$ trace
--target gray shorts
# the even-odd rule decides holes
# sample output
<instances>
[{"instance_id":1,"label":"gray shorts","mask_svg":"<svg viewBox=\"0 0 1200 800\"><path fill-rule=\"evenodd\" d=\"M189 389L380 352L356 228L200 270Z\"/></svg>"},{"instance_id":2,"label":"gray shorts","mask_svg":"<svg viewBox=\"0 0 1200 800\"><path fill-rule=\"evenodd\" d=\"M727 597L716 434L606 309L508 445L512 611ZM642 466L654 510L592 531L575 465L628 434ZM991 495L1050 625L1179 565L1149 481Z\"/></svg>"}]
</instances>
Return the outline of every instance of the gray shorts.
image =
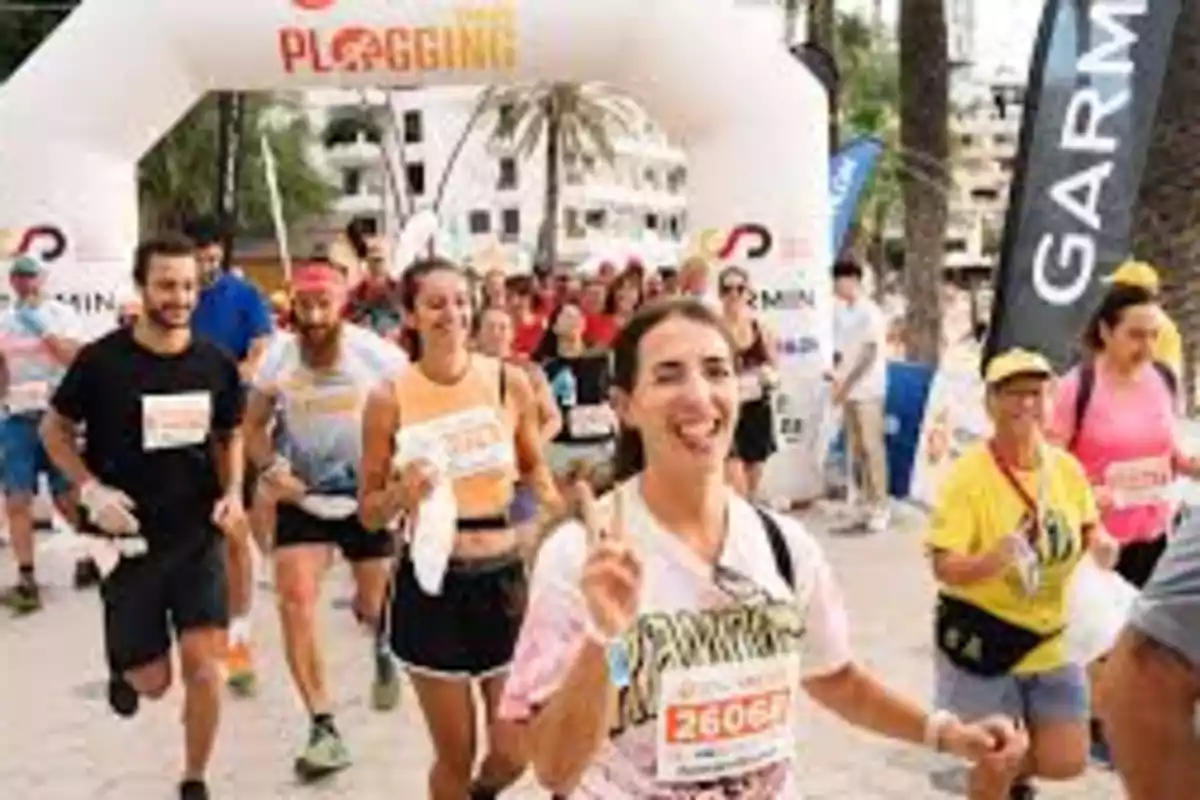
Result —
<instances>
[{"instance_id":1,"label":"gray shorts","mask_svg":"<svg viewBox=\"0 0 1200 800\"><path fill-rule=\"evenodd\" d=\"M1151 639L1175 651L1195 666L1200 667L1200 515L1191 514L1171 538L1150 579L1133 608L1130 624Z\"/></svg>"},{"instance_id":2,"label":"gray shorts","mask_svg":"<svg viewBox=\"0 0 1200 800\"><path fill-rule=\"evenodd\" d=\"M1066 722L1083 722L1089 718L1089 688L1086 672L1082 666L1072 664L1044 673L983 678L969 673L957 667L939 651L935 656L935 694L937 707L952 712L967 722L993 715L1000 714L1035 725Z\"/></svg>"}]
</instances>

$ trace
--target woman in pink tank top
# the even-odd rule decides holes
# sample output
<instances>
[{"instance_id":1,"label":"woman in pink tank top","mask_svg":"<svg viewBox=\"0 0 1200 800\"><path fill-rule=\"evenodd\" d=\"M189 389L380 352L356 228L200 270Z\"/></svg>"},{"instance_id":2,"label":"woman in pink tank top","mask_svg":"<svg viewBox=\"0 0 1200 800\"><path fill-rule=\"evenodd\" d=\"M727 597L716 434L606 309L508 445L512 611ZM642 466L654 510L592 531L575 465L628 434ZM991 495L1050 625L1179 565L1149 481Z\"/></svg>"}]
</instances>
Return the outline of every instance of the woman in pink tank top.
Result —
<instances>
[{"instance_id":1,"label":"woman in pink tank top","mask_svg":"<svg viewBox=\"0 0 1200 800\"><path fill-rule=\"evenodd\" d=\"M1162 313L1149 292L1137 287L1118 286L1110 290L1086 328L1084 342L1090 353L1083 363L1071 370L1059 383L1053 417L1053 436L1081 461L1095 489L1105 528L1123 546L1117 570L1128 581L1140 587L1146 583L1165 546L1175 507L1170 492L1177 474L1196 475L1197 463L1181 453L1178 441L1174 376L1152 359Z\"/></svg>"}]
</instances>

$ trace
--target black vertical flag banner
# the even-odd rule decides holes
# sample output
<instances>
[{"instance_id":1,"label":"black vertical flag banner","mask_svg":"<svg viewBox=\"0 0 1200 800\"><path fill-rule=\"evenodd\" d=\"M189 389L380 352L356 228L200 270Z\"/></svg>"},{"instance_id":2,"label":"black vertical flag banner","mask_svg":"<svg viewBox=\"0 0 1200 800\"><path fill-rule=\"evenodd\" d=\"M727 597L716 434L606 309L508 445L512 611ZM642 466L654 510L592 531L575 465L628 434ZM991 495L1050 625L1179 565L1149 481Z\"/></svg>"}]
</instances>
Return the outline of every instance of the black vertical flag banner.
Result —
<instances>
[{"instance_id":1,"label":"black vertical flag banner","mask_svg":"<svg viewBox=\"0 0 1200 800\"><path fill-rule=\"evenodd\" d=\"M1019 148L995 284L996 292L984 361L1011 346L1039 349L1061 370L1079 357L1078 336L1101 296L1104 277L1129 256L1133 213L1182 0L1047 0L1033 56Z\"/></svg>"},{"instance_id":2,"label":"black vertical flag banner","mask_svg":"<svg viewBox=\"0 0 1200 800\"><path fill-rule=\"evenodd\" d=\"M238 189L243 150L245 96L241 93L223 92L218 95L218 145L217 182L215 195L216 205L216 216L223 238L224 262L221 267L228 271L232 262L234 239L239 217L238 198Z\"/></svg>"}]
</instances>

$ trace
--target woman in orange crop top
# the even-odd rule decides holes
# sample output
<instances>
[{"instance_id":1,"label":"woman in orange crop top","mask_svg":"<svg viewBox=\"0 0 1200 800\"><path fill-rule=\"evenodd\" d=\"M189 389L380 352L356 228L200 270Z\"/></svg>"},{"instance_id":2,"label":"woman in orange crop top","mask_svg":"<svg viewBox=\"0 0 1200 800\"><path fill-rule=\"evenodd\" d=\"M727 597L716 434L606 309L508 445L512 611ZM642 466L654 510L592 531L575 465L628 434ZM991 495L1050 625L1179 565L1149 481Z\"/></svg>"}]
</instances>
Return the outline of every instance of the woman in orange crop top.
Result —
<instances>
[{"instance_id":1,"label":"woman in orange crop top","mask_svg":"<svg viewBox=\"0 0 1200 800\"><path fill-rule=\"evenodd\" d=\"M383 530L397 515L415 512L440 479L449 481L456 502L459 532L438 595L428 594L419 583L408 547L402 554L394 581L389 635L395 655L406 667L424 713L436 753L429 779L432 800L491 799L522 775L527 762L518 728L497 719L496 710L525 609L526 577L518 541L508 515L516 479L533 486L544 503L553 508L562 505L542 456L538 401L523 370L469 350L472 308L469 280L459 267L442 259L429 259L412 265L401 280L405 319L415 337L412 367L375 390L364 411L364 439L360 481L360 512L368 529ZM489 752L476 776L471 775L475 760L475 681L479 681L487 706Z\"/></svg>"}]
</instances>

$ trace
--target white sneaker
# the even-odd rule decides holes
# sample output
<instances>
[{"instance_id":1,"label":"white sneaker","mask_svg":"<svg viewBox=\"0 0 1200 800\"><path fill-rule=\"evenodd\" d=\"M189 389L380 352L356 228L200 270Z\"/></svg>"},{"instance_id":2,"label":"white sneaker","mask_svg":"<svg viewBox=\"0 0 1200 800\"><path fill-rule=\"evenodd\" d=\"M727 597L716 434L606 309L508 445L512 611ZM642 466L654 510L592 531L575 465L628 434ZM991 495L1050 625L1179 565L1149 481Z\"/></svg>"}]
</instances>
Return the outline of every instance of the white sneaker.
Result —
<instances>
[{"instance_id":1,"label":"white sneaker","mask_svg":"<svg viewBox=\"0 0 1200 800\"><path fill-rule=\"evenodd\" d=\"M882 509L871 512L868 516L864 524L868 532L875 533L881 533L886 531L890 525L890 512L886 509Z\"/></svg>"}]
</instances>

